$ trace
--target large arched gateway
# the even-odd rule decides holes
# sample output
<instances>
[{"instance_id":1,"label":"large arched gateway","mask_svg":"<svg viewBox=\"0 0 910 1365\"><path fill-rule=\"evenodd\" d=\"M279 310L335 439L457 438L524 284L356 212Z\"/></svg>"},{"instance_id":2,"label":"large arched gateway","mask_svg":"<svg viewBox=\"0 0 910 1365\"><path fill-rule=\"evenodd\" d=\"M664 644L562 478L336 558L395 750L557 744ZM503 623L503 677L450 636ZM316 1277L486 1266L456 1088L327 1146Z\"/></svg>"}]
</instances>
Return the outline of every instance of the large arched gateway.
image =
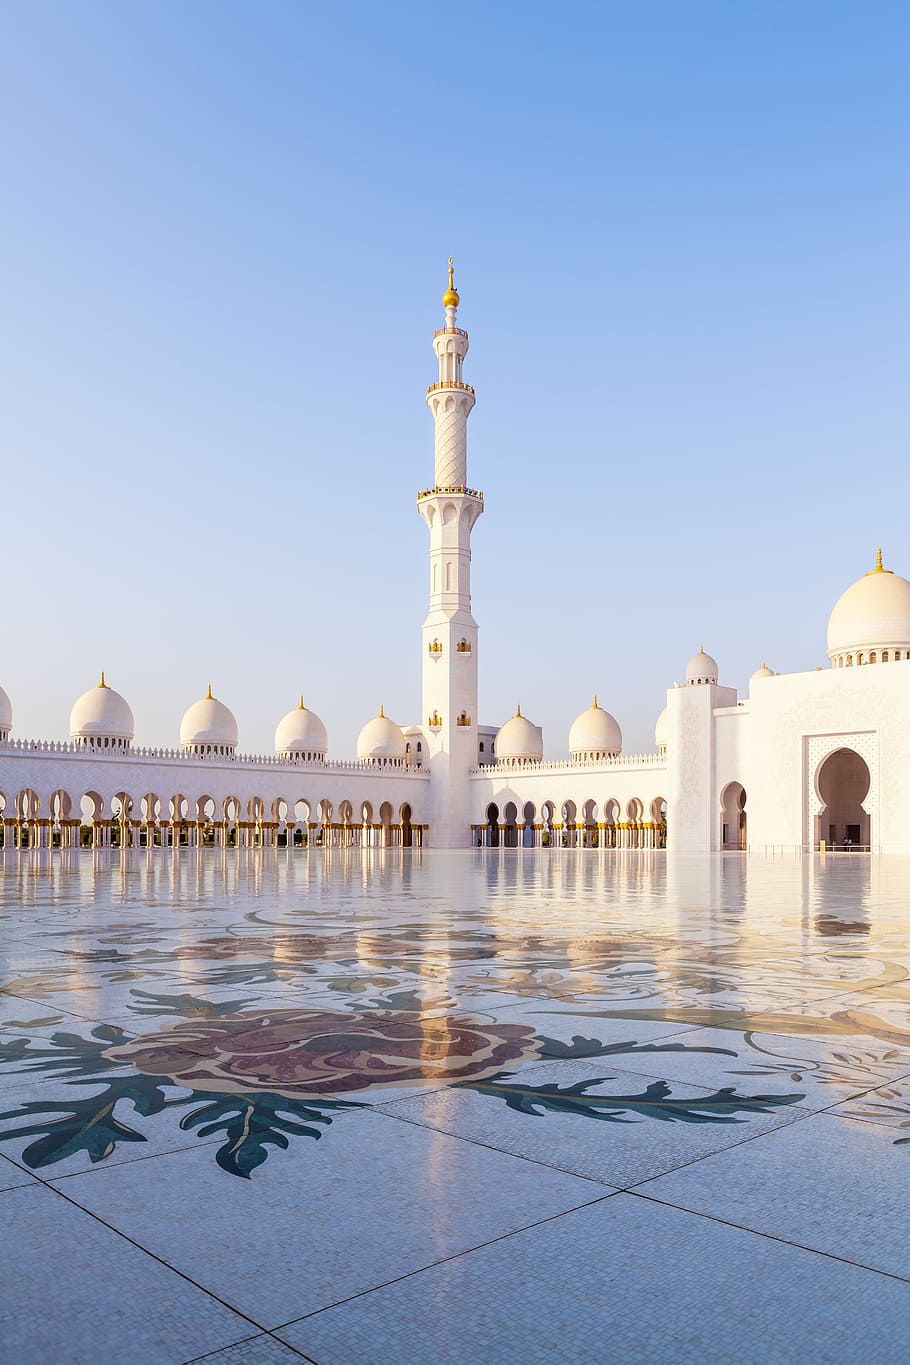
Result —
<instances>
[{"instance_id":1,"label":"large arched gateway","mask_svg":"<svg viewBox=\"0 0 910 1365\"><path fill-rule=\"evenodd\" d=\"M816 780L818 794L823 804L816 820L815 847L825 846L832 849L869 850L872 844L871 817L863 804L869 792L871 777L866 761L856 752L847 748L840 748L831 753L819 767Z\"/></svg>"}]
</instances>

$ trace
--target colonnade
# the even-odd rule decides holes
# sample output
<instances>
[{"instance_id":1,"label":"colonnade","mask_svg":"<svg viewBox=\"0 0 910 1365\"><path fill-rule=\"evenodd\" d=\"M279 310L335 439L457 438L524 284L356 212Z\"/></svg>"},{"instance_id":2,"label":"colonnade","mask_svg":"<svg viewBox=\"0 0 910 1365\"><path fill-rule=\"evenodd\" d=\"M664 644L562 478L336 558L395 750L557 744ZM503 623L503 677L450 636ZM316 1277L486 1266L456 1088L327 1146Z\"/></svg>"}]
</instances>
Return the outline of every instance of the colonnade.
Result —
<instances>
[{"instance_id":1,"label":"colonnade","mask_svg":"<svg viewBox=\"0 0 910 1365\"><path fill-rule=\"evenodd\" d=\"M474 847L572 848L629 849L664 849L667 841L667 825L661 822L596 823L499 823L471 824L471 842Z\"/></svg>"},{"instance_id":2,"label":"colonnade","mask_svg":"<svg viewBox=\"0 0 910 1365\"><path fill-rule=\"evenodd\" d=\"M97 819L84 823L78 819L20 818L13 816L0 820L0 845L4 848L66 849L132 847L290 847L377 848L422 847L426 841L427 825L408 823L366 823L360 824L325 822L165 820Z\"/></svg>"}]
</instances>

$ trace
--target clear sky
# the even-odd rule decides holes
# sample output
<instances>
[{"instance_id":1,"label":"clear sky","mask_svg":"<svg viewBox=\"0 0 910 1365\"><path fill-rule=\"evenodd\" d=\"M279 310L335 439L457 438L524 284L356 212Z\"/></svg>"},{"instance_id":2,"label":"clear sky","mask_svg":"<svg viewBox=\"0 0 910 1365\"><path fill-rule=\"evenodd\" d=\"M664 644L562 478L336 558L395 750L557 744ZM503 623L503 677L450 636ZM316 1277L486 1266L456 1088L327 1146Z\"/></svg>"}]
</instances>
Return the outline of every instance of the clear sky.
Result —
<instances>
[{"instance_id":1,"label":"clear sky","mask_svg":"<svg viewBox=\"0 0 910 1365\"><path fill-rule=\"evenodd\" d=\"M358 728L383 704L400 724L419 719L420 626L426 601L426 534L413 501L432 476L432 421L424 405L448 254L454 254L477 406L469 423L469 477L487 496L473 539L483 722L502 723L516 707L544 726L547 756L563 756L568 726L595 690L624 727L626 751L648 749L665 692L701 643L719 659L721 681L743 688L760 661L789 672L825 662L825 621L836 596L885 552L885 563L910 576L907 376L910 305L910 5L832 0L628 0L624 3L345 4L9 0L0 11L0 459L2 622L0 681L12 697L16 735L65 737L71 703L104 669L136 713L137 743L174 744L182 711L212 684L237 715L244 751L269 751L275 724L301 691L328 726L331 757L352 757Z\"/></svg>"}]
</instances>

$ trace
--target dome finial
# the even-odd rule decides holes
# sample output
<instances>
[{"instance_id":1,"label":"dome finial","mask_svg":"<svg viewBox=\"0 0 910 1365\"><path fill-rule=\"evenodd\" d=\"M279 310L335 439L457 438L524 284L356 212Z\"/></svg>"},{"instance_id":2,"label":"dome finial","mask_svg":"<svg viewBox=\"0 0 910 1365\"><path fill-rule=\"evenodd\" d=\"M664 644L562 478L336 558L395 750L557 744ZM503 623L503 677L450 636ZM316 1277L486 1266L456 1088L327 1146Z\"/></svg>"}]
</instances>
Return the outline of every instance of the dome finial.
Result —
<instances>
[{"instance_id":1,"label":"dome finial","mask_svg":"<svg viewBox=\"0 0 910 1365\"><path fill-rule=\"evenodd\" d=\"M100 676L100 681L98 685L99 688L108 688L105 680L105 674L103 669Z\"/></svg>"},{"instance_id":2,"label":"dome finial","mask_svg":"<svg viewBox=\"0 0 910 1365\"><path fill-rule=\"evenodd\" d=\"M306 709L304 703L304 698L302 692L299 696L299 705L297 709L302 711Z\"/></svg>"},{"instance_id":3,"label":"dome finial","mask_svg":"<svg viewBox=\"0 0 910 1365\"><path fill-rule=\"evenodd\" d=\"M596 690L593 695L593 709L599 709L598 704L598 699Z\"/></svg>"},{"instance_id":4,"label":"dome finial","mask_svg":"<svg viewBox=\"0 0 910 1365\"><path fill-rule=\"evenodd\" d=\"M381 702L379 712L379 718L385 718L384 706Z\"/></svg>"},{"instance_id":5,"label":"dome finial","mask_svg":"<svg viewBox=\"0 0 910 1365\"><path fill-rule=\"evenodd\" d=\"M865 576L871 576L875 574L880 574L893 573L893 571L884 569L882 558L882 552L881 547L877 547L876 564L873 570L869 571Z\"/></svg>"},{"instance_id":6,"label":"dome finial","mask_svg":"<svg viewBox=\"0 0 910 1365\"><path fill-rule=\"evenodd\" d=\"M517 706L516 717L517 718L521 718L522 713L521 712L520 702Z\"/></svg>"},{"instance_id":7,"label":"dome finial","mask_svg":"<svg viewBox=\"0 0 910 1365\"><path fill-rule=\"evenodd\" d=\"M209 681L206 698L208 700L213 700L212 684Z\"/></svg>"},{"instance_id":8,"label":"dome finial","mask_svg":"<svg viewBox=\"0 0 910 1365\"><path fill-rule=\"evenodd\" d=\"M454 285L454 258L450 256L448 259L448 287L442 297L442 301L445 308L458 308L460 301L460 297Z\"/></svg>"}]
</instances>

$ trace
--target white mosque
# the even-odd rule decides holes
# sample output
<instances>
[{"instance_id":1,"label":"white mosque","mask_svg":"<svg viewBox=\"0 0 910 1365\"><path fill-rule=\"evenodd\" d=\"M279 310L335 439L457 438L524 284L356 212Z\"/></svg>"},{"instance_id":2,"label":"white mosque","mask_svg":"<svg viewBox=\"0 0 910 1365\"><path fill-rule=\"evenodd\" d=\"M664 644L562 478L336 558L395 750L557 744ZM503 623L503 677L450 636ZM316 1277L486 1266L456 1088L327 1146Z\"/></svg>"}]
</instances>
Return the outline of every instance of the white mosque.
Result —
<instances>
[{"instance_id":1,"label":"white mosque","mask_svg":"<svg viewBox=\"0 0 910 1365\"><path fill-rule=\"evenodd\" d=\"M475 392L462 376L469 335L456 323L459 303L450 260L443 325L433 335L440 376L426 394L435 424L435 480L416 500L429 532L429 608L422 630L422 703L420 723L402 727L381 711L359 733L356 761L329 760L326 728L302 700L276 726L274 755L241 755L236 717L211 691L185 711L174 750L136 747L132 709L104 678L75 701L68 742L15 738L11 702L0 687L0 837L3 849L206 845L506 847L626 849L663 848L702 854L728 849L910 853L910 582L878 563L837 600L828 622L828 670L782 675L763 665L751 678L748 698L719 683L718 664L702 648L689 662L656 722L654 753L624 756L620 725L595 699L569 729L570 761L544 762L541 730L519 711L498 728L478 720L478 634L470 598L471 532L484 507L483 494L467 483L466 430Z\"/></svg>"}]
</instances>

